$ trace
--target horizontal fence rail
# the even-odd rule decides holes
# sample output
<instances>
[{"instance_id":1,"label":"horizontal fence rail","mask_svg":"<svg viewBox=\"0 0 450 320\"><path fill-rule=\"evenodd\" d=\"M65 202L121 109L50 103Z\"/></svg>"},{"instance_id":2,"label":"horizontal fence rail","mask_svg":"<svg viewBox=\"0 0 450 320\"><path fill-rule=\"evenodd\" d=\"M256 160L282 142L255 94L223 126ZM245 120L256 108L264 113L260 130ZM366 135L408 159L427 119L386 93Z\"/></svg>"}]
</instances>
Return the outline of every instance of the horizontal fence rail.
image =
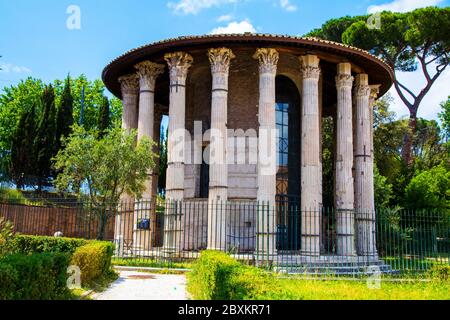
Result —
<instances>
[{"instance_id":1,"label":"horizontal fence rail","mask_svg":"<svg viewBox=\"0 0 450 320\"><path fill-rule=\"evenodd\" d=\"M344 275L357 276L374 270L388 274L420 274L439 264L450 264L450 213L445 211L385 209L374 212L360 212L353 210L337 211L333 209L303 210L298 202L278 199L274 204L252 201L238 201L216 202L198 200L172 201L150 200L128 201L100 206L95 206L86 202L58 200L49 204L30 201L26 205L8 201L0 202L0 215L13 223L16 232L21 234L47 236L62 235L66 237L107 240L116 243L115 258L131 263L135 260L148 261L168 266L178 262L191 262L198 258L201 251L208 249L225 251L242 262L268 268L277 272L316 275Z\"/></svg>"}]
</instances>

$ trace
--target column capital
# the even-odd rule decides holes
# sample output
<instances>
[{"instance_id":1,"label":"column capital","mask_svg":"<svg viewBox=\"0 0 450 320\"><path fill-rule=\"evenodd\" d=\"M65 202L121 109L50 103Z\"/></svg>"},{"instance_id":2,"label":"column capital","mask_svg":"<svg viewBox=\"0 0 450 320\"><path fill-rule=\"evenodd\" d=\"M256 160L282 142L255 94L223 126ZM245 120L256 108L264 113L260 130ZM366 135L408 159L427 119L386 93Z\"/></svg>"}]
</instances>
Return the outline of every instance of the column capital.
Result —
<instances>
[{"instance_id":1,"label":"column capital","mask_svg":"<svg viewBox=\"0 0 450 320\"><path fill-rule=\"evenodd\" d=\"M139 77L138 75L134 73L134 74L125 75L118 78L118 80L121 86L121 90L122 94L137 94L137 93L139 89Z\"/></svg>"},{"instance_id":2,"label":"column capital","mask_svg":"<svg viewBox=\"0 0 450 320\"><path fill-rule=\"evenodd\" d=\"M367 74L359 74L356 76L354 92L356 97L369 97L370 95L371 90L369 85L368 76Z\"/></svg>"},{"instance_id":3,"label":"column capital","mask_svg":"<svg viewBox=\"0 0 450 320\"><path fill-rule=\"evenodd\" d=\"M354 77L350 75L344 74L338 74L336 77L336 85L338 89L341 88L352 88L354 80Z\"/></svg>"},{"instance_id":4,"label":"column capital","mask_svg":"<svg viewBox=\"0 0 450 320\"><path fill-rule=\"evenodd\" d=\"M255 59L259 60L259 63L260 73L270 73L275 75L277 70L277 66L279 59L279 55L278 51L272 48L258 48L255 53L253 57Z\"/></svg>"},{"instance_id":5,"label":"column capital","mask_svg":"<svg viewBox=\"0 0 450 320\"><path fill-rule=\"evenodd\" d=\"M140 80L140 89L154 90L155 85L157 77L164 72L165 66L163 65L154 63L150 61L143 61L143 62L136 64L135 67Z\"/></svg>"},{"instance_id":6,"label":"column capital","mask_svg":"<svg viewBox=\"0 0 450 320\"><path fill-rule=\"evenodd\" d=\"M337 66L337 70L336 83L337 88L348 88L353 86L354 78L351 74L351 64L347 62L343 63L339 63Z\"/></svg>"},{"instance_id":7,"label":"column capital","mask_svg":"<svg viewBox=\"0 0 450 320\"><path fill-rule=\"evenodd\" d=\"M232 50L228 48L223 47L221 48L213 48L209 49L207 54L210 62L211 63L211 67L212 73L228 73L229 71L230 64L231 60L235 58L235 56L232 51Z\"/></svg>"},{"instance_id":8,"label":"column capital","mask_svg":"<svg viewBox=\"0 0 450 320\"><path fill-rule=\"evenodd\" d=\"M317 56L313 55L305 55L299 57L302 73L303 79L314 79L319 80L321 72L321 70L319 66L320 60Z\"/></svg>"},{"instance_id":9,"label":"column capital","mask_svg":"<svg viewBox=\"0 0 450 320\"><path fill-rule=\"evenodd\" d=\"M369 86L370 88L370 98L376 100L378 97L380 90L381 85L371 85Z\"/></svg>"},{"instance_id":10,"label":"column capital","mask_svg":"<svg viewBox=\"0 0 450 320\"><path fill-rule=\"evenodd\" d=\"M192 65L193 61L193 57L189 54L184 52L176 52L172 53L165 54L164 58L168 65L170 70L170 77L171 81L178 81L182 79L186 79L188 70Z\"/></svg>"}]
</instances>

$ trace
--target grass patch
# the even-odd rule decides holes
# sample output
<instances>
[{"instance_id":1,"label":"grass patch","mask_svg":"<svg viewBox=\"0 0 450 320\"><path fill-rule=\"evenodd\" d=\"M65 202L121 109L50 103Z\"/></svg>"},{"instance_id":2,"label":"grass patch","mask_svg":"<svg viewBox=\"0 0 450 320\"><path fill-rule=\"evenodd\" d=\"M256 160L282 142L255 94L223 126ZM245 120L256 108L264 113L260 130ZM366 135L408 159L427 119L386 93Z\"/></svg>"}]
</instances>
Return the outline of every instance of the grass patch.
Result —
<instances>
[{"instance_id":1,"label":"grass patch","mask_svg":"<svg viewBox=\"0 0 450 320\"><path fill-rule=\"evenodd\" d=\"M304 279L302 275L296 276L286 276L264 271L255 267L243 265L224 253L212 251L204 251L188 275L188 290L194 299L205 300L450 300L450 266L436 268L423 276L427 280L413 279L409 281L396 281L392 277L388 276L382 278L380 289L371 289L367 279L354 279L326 280L320 279L314 280Z\"/></svg>"},{"instance_id":2,"label":"grass patch","mask_svg":"<svg viewBox=\"0 0 450 320\"><path fill-rule=\"evenodd\" d=\"M192 268L193 263L185 262L167 262L159 260L145 259L138 259L116 258L112 258L112 265L115 266L141 267L155 268L168 269L188 269Z\"/></svg>"},{"instance_id":3,"label":"grass patch","mask_svg":"<svg viewBox=\"0 0 450 320\"><path fill-rule=\"evenodd\" d=\"M347 281L343 280L335 281L278 279L280 286L284 292L291 292L293 300L450 300L450 282L442 283L417 281L411 282L404 282L382 281L381 285L381 289L369 289L366 281Z\"/></svg>"}]
</instances>

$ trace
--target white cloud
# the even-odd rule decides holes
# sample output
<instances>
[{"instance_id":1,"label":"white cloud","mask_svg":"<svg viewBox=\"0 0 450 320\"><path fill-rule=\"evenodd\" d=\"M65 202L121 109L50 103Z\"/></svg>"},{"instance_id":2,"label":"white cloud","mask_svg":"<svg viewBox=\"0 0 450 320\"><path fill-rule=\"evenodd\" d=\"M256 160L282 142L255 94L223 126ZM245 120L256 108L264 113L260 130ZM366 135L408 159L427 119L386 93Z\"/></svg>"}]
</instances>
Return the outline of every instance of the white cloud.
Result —
<instances>
[{"instance_id":1,"label":"white cloud","mask_svg":"<svg viewBox=\"0 0 450 320\"><path fill-rule=\"evenodd\" d=\"M384 11L402 12L406 12L414 10L414 9L437 5L444 1L442 0L394 0L392 2L380 5L373 5L368 7L368 13L374 13Z\"/></svg>"},{"instance_id":2,"label":"white cloud","mask_svg":"<svg viewBox=\"0 0 450 320\"><path fill-rule=\"evenodd\" d=\"M23 66L18 66L11 64L7 63L9 64L1 64L0 67L0 72L7 73L19 73L17 74L24 73L29 73L33 72L28 68Z\"/></svg>"},{"instance_id":3,"label":"white cloud","mask_svg":"<svg viewBox=\"0 0 450 320\"><path fill-rule=\"evenodd\" d=\"M449 94L448 87L448 83L450 83L450 70L446 70L440 77L433 86L422 102L419 108L418 116L428 119L437 119L437 115L441 112L440 103L447 100ZM425 85L425 80L421 70L417 70L416 72L398 72L398 78L400 82L417 94ZM390 92L394 98L394 103L392 106L393 111L397 113L398 118L409 117L409 112L408 110L398 95L394 87L393 86ZM408 101L413 101L408 97L407 95Z\"/></svg>"},{"instance_id":4,"label":"white cloud","mask_svg":"<svg viewBox=\"0 0 450 320\"><path fill-rule=\"evenodd\" d=\"M291 12L298 10L296 9L298 8L294 5L290 3L290 0L280 0L279 2L281 7L285 10Z\"/></svg>"},{"instance_id":5,"label":"white cloud","mask_svg":"<svg viewBox=\"0 0 450 320\"><path fill-rule=\"evenodd\" d=\"M218 27L214 29L209 33L211 34L233 34L238 33L238 34L247 32L256 33L256 31L255 27L251 24L249 20L244 20L240 22L233 21L235 22L231 22L225 27Z\"/></svg>"},{"instance_id":6,"label":"white cloud","mask_svg":"<svg viewBox=\"0 0 450 320\"><path fill-rule=\"evenodd\" d=\"M217 18L217 22L227 22L233 19L233 16L231 15L223 15Z\"/></svg>"},{"instance_id":7,"label":"white cloud","mask_svg":"<svg viewBox=\"0 0 450 320\"><path fill-rule=\"evenodd\" d=\"M201 10L206 9L213 7L217 7L223 5L237 3L238 0L180 0L176 3L172 2L168 2L168 6L174 13L187 15L190 14L198 14Z\"/></svg>"}]
</instances>

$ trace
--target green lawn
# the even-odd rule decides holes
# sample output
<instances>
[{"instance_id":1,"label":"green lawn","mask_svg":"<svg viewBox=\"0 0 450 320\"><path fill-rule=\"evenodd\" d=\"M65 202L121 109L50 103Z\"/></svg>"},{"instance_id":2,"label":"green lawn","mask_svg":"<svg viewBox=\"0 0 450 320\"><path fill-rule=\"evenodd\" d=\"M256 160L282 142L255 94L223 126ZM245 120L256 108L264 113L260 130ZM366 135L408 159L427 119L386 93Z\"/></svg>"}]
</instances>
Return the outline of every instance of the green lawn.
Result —
<instances>
[{"instance_id":1,"label":"green lawn","mask_svg":"<svg viewBox=\"0 0 450 320\"><path fill-rule=\"evenodd\" d=\"M333 281L289 279L280 279L280 284L284 291L288 292L293 296L294 300L450 300L450 282L424 282L416 281L412 282L386 281L382 281L380 290L369 289L366 281L349 281L345 280Z\"/></svg>"}]
</instances>

